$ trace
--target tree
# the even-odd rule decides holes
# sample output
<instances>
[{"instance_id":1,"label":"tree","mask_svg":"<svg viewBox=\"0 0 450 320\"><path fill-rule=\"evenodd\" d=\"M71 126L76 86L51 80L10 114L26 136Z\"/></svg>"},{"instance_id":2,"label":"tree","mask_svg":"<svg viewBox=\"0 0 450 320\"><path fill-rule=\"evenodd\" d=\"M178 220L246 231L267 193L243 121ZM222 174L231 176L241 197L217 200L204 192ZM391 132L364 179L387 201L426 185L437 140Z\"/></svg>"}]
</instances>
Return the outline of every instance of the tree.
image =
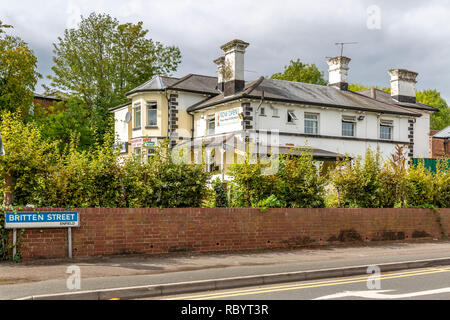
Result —
<instances>
[{"instance_id":1,"label":"tree","mask_svg":"<svg viewBox=\"0 0 450 320\"><path fill-rule=\"evenodd\" d=\"M56 143L43 142L39 129L31 122L24 124L20 115L4 112L0 126L0 130L5 150L5 155L0 157L0 175L4 180L4 197L3 201L4 205L11 205L14 200L14 195L15 191L19 191L22 195L21 199L25 199L34 189L39 187L35 178L37 173L47 168Z\"/></svg>"},{"instance_id":2,"label":"tree","mask_svg":"<svg viewBox=\"0 0 450 320\"><path fill-rule=\"evenodd\" d=\"M97 137L103 137L106 127L112 123L108 108L115 106L126 101L125 93L157 74L168 75L176 70L181 60L181 54L179 48L172 46L166 46L147 38L148 30L143 29L143 22L122 24L116 19L108 15L91 13L88 18L83 18L76 29L66 29L63 37L58 37L58 43L54 43L54 64L52 68L53 74L49 76L52 87L80 97L88 108L91 126Z\"/></svg>"},{"instance_id":3,"label":"tree","mask_svg":"<svg viewBox=\"0 0 450 320\"><path fill-rule=\"evenodd\" d=\"M0 112L7 110L13 112L20 111L24 114L28 114L29 109L32 105L34 88L40 75L37 71L37 59L32 51L24 41L17 37L8 36L4 30L12 27L4 24L0 21Z\"/></svg>"},{"instance_id":4,"label":"tree","mask_svg":"<svg viewBox=\"0 0 450 320\"><path fill-rule=\"evenodd\" d=\"M450 109L447 104L446 100L441 97L440 92L434 89L430 89L417 92L417 101L434 107L440 110L431 116L431 130L442 130L448 126L450 126Z\"/></svg>"},{"instance_id":5,"label":"tree","mask_svg":"<svg viewBox=\"0 0 450 320\"><path fill-rule=\"evenodd\" d=\"M355 83L353 84L349 84L348 89L348 90L356 92L363 91L371 88L375 88L390 93L391 89L386 87L381 88L378 86L367 86L360 83Z\"/></svg>"},{"instance_id":6,"label":"tree","mask_svg":"<svg viewBox=\"0 0 450 320\"><path fill-rule=\"evenodd\" d=\"M283 73L277 73L272 75L271 78L272 79L284 80L323 85L328 85L327 81L323 77L323 73L319 71L315 64L304 64L298 59L295 61L291 60L289 66L285 66Z\"/></svg>"},{"instance_id":7,"label":"tree","mask_svg":"<svg viewBox=\"0 0 450 320\"><path fill-rule=\"evenodd\" d=\"M77 147L81 150L87 150L94 144L93 135L89 126L89 111L81 100L81 99L75 97L71 97L66 100L53 103L48 109L36 107L35 110L34 119L41 132L42 137L46 140L54 141L58 140L59 150L62 151L66 145L70 144L73 138L78 137Z\"/></svg>"}]
</instances>

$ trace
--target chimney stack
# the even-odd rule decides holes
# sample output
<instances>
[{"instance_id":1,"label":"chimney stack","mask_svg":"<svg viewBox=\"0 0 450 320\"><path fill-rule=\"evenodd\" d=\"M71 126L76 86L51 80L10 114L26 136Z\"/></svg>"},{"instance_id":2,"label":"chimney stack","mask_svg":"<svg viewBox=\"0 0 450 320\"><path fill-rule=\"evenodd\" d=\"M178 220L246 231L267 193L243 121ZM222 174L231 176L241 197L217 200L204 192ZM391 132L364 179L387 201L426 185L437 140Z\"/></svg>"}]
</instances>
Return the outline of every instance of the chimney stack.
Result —
<instances>
[{"instance_id":1,"label":"chimney stack","mask_svg":"<svg viewBox=\"0 0 450 320\"><path fill-rule=\"evenodd\" d=\"M218 91L219 89L222 93L224 90L224 77L223 77L225 65L225 58L226 57L222 56L215 60L214 59L214 63L217 65L218 71Z\"/></svg>"},{"instance_id":2,"label":"chimney stack","mask_svg":"<svg viewBox=\"0 0 450 320\"><path fill-rule=\"evenodd\" d=\"M343 56L338 56L328 60L329 70L329 85L334 86L342 90L348 90L348 72L349 68L348 66L351 60L350 58Z\"/></svg>"},{"instance_id":3,"label":"chimney stack","mask_svg":"<svg viewBox=\"0 0 450 320\"><path fill-rule=\"evenodd\" d=\"M227 43L221 47L225 54L225 58L224 65L222 73L224 84L224 96L233 95L241 91L245 88L244 69L244 57L246 49L250 44L241 40L234 40Z\"/></svg>"},{"instance_id":4,"label":"chimney stack","mask_svg":"<svg viewBox=\"0 0 450 320\"><path fill-rule=\"evenodd\" d=\"M390 69L389 72L391 79L391 97L399 102L416 103L416 80L418 73L411 71L403 69Z\"/></svg>"}]
</instances>

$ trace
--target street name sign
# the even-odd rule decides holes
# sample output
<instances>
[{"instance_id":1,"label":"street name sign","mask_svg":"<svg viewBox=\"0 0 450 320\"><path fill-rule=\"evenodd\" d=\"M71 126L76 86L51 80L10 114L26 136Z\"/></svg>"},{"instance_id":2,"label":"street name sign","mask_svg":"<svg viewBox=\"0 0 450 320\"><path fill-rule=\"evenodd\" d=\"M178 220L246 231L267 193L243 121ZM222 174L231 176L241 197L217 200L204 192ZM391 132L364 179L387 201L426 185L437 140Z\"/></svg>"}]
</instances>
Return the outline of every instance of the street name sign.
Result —
<instances>
[{"instance_id":1,"label":"street name sign","mask_svg":"<svg viewBox=\"0 0 450 320\"><path fill-rule=\"evenodd\" d=\"M77 212L21 212L15 213L11 212L7 212L5 215L5 229L18 229L41 228L67 228L78 227L80 226L79 213Z\"/></svg>"}]
</instances>

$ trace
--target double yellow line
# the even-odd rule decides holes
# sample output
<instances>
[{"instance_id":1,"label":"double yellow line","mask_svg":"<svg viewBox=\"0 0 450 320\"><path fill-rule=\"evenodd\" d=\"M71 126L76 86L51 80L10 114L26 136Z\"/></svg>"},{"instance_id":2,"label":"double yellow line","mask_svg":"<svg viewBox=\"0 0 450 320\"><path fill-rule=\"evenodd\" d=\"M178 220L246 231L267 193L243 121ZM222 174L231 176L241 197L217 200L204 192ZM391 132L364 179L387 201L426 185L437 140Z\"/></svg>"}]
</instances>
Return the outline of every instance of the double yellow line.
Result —
<instances>
[{"instance_id":1,"label":"double yellow line","mask_svg":"<svg viewBox=\"0 0 450 320\"><path fill-rule=\"evenodd\" d=\"M272 286L264 288L241 289L232 291L219 292L215 293L201 294L179 297L175 297L164 299L162 300L205 300L226 298L238 296L261 294L265 293L278 292L311 288L320 287L341 285L346 284L366 282L369 278L375 275L363 275L365 276L341 278L332 280L322 281L307 282L299 284L299 283L290 285ZM428 268L412 271L394 272L383 274L377 279L384 280L389 279L410 277L433 274L446 272L450 272L450 267L436 267L434 268Z\"/></svg>"}]
</instances>

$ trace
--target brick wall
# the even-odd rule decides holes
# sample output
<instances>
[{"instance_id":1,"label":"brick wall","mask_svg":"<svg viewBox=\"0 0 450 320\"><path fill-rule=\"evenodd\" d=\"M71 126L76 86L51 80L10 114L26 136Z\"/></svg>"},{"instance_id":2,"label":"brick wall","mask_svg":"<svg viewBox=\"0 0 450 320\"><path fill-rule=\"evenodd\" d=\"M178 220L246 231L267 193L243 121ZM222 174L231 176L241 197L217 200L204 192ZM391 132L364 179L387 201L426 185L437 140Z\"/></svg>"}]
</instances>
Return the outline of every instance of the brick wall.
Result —
<instances>
[{"instance_id":1,"label":"brick wall","mask_svg":"<svg viewBox=\"0 0 450 320\"><path fill-rule=\"evenodd\" d=\"M450 157L450 139L449 141L448 139L446 144L445 142L446 140L441 138L431 138L431 142L430 146L431 152L430 158L439 158Z\"/></svg>"},{"instance_id":2,"label":"brick wall","mask_svg":"<svg viewBox=\"0 0 450 320\"><path fill-rule=\"evenodd\" d=\"M238 250L298 247L306 245L324 245L358 239L365 241L394 240L407 240L424 237L440 237L443 232L450 233L450 209L441 209L439 214L442 222L442 228L437 221L437 213L426 209L270 209L263 213L256 209L159 209L79 209L82 227L73 229L73 258L93 256L121 254L151 254L188 251L197 252L221 252ZM67 229L45 229L43 230L28 230L24 233L21 251L24 259L57 258L67 257Z\"/></svg>"}]
</instances>

